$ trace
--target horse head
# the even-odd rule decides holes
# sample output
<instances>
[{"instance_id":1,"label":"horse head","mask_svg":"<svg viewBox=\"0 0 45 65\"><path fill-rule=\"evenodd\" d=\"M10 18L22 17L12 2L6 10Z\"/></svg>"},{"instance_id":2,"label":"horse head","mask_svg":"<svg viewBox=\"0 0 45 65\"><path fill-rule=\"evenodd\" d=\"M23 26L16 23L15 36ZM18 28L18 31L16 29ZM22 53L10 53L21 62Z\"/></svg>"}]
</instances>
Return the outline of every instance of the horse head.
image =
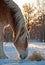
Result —
<instances>
[{"instance_id":1,"label":"horse head","mask_svg":"<svg viewBox=\"0 0 45 65\"><path fill-rule=\"evenodd\" d=\"M21 30L19 29L18 34L16 36L14 41L14 44L16 47L19 53L19 55L21 59L25 59L27 57L27 54L28 54L27 46L28 46L28 43L27 43L27 32L25 26L22 27ZM23 24L24 25L24 24ZM20 32L19 32L20 31Z\"/></svg>"}]
</instances>

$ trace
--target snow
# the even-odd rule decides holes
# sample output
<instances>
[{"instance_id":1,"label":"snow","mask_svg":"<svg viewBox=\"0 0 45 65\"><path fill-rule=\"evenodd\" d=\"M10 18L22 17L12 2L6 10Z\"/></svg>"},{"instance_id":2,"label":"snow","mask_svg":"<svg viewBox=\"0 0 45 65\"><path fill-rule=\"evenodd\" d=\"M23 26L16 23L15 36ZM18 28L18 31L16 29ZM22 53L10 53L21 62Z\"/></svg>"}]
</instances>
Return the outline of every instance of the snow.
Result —
<instances>
[{"instance_id":1,"label":"snow","mask_svg":"<svg viewBox=\"0 0 45 65\"><path fill-rule=\"evenodd\" d=\"M7 55L9 59L15 59L16 57L16 60L19 56L19 54L16 48L11 41L9 44L9 42L7 43L4 42L3 47L4 45L3 49L4 47L4 51L6 55Z\"/></svg>"},{"instance_id":2,"label":"snow","mask_svg":"<svg viewBox=\"0 0 45 65\"><path fill-rule=\"evenodd\" d=\"M36 42L36 41L31 42L33 41L30 42L29 40L28 45L28 55L30 55L34 52L36 51L37 52L41 53L41 54L45 59L45 43L43 42L38 42L40 41Z\"/></svg>"},{"instance_id":3,"label":"snow","mask_svg":"<svg viewBox=\"0 0 45 65\"><path fill-rule=\"evenodd\" d=\"M32 41L30 42L29 40L28 45L28 56L32 54L32 53L36 51L36 52L40 52L41 53L44 58L45 56L45 43L44 42L42 43L43 42L38 42L34 41L33 43ZM14 47L13 43L11 43L7 42L9 43L4 43L4 49L5 53L9 58L13 58L14 60L14 58L19 56L18 51L17 52L16 47Z\"/></svg>"},{"instance_id":4,"label":"snow","mask_svg":"<svg viewBox=\"0 0 45 65\"><path fill-rule=\"evenodd\" d=\"M0 59L0 65L45 65L45 61L38 61L40 62L36 61L31 61L27 59L23 60L20 60L19 58L19 54L17 50L16 51L16 47L14 47L13 43L11 43L7 42L9 43L4 43L4 46L3 44L4 47L3 46L4 50L5 54L10 58L8 59ZM37 41L39 42L33 41L34 42L30 41L28 43L28 56L32 55L32 53L36 51L36 52L40 52L43 57L45 58L45 43L43 42L44 43Z\"/></svg>"},{"instance_id":5,"label":"snow","mask_svg":"<svg viewBox=\"0 0 45 65\"><path fill-rule=\"evenodd\" d=\"M6 60L3 59L1 60L0 61L0 65L45 65L45 61L41 61L39 62L35 61L23 60L16 60L4 59Z\"/></svg>"}]
</instances>

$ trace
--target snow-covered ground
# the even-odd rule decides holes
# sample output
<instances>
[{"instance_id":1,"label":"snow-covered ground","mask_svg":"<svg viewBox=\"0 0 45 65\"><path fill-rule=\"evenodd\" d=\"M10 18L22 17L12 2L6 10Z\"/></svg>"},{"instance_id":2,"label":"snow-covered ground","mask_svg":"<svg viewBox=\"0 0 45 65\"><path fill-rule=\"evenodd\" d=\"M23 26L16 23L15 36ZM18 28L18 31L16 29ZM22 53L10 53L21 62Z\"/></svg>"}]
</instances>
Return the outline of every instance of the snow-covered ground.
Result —
<instances>
[{"instance_id":1,"label":"snow-covered ground","mask_svg":"<svg viewBox=\"0 0 45 65\"><path fill-rule=\"evenodd\" d=\"M28 45L28 55L30 55L34 52L39 52L45 59L45 43L43 42L35 42L37 41L31 42L29 40Z\"/></svg>"},{"instance_id":2,"label":"snow-covered ground","mask_svg":"<svg viewBox=\"0 0 45 65\"><path fill-rule=\"evenodd\" d=\"M43 42L35 42L37 41L31 42L29 40L28 45L28 56L30 56L33 52L37 52L41 53L42 56L45 57L45 43ZM12 59L15 59L15 56L17 59L18 55L19 55L17 49L16 51L16 47L14 47L13 43L4 43L4 51L7 56Z\"/></svg>"},{"instance_id":3,"label":"snow-covered ground","mask_svg":"<svg viewBox=\"0 0 45 65\"><path fill-rule=\"evenodd\" d=\"M1 60L0 61L0 65L45 65L45 61L40 61L40 62L27 60L13 60L7 59L9 60L5 59L6 60L3 59Z\"/></svg>"},{"instance_id":4,"label":"snow-covered ground","mask_svg":"<svg viewBox=\"0 0 45 65\"><path fill-rule=\"evenodd\" d=\"M4 43L4 48L3 46L5 54L10 58L8 59L3 59L1 60L0 58L0 65L45 65L45 61L39 61L41 62L35 61L31 61L27 59L23 60L19 60L18 57L19 59L18 55L18 51L17 53L16 47L14 47L13 43ZM45 43L43 42L44 43L40 42L32 41L34 42L30 41L28 43L28 56L30 56L33 52L37 51L35 52L40 52L43 57L45 58Z\"/></svg>"}]
</instances>

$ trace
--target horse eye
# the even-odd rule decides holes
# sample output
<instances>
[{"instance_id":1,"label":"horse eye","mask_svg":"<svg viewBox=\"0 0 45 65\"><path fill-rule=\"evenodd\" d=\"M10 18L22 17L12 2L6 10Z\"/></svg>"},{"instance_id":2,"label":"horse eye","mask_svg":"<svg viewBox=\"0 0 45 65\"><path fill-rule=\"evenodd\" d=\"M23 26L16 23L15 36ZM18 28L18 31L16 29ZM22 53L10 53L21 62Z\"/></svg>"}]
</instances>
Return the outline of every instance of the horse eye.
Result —
<instances>
[{"instance_id":1,"label":"horse eye","mask_svg":"<svg viewBox=\"0 0 45 65\"><path fill-rule=\"evenodd\" d=\"M24 29L23 27L21 30L20 37L23 35L25 30Z\"/></svg>"}]
</instances>

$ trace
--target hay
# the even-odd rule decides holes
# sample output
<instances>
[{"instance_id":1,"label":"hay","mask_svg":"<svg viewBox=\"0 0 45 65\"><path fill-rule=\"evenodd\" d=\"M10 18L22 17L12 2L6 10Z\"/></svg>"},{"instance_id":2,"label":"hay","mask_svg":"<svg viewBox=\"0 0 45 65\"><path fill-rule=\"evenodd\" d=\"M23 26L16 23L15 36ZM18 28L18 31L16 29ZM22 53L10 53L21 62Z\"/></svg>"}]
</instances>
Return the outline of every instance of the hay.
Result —
<instances>
[{"instance_id":1,"label":"hay","mask_svg":"<svg viewBox=\"0 0 45 65\"><path fill-rule=\"evenodd\" d=\"M40 53L34 52L31 56L30 55L28 59L32 61L36 61L34 60L38 61L45 60Z\"/></svg>"}]
</instances>

